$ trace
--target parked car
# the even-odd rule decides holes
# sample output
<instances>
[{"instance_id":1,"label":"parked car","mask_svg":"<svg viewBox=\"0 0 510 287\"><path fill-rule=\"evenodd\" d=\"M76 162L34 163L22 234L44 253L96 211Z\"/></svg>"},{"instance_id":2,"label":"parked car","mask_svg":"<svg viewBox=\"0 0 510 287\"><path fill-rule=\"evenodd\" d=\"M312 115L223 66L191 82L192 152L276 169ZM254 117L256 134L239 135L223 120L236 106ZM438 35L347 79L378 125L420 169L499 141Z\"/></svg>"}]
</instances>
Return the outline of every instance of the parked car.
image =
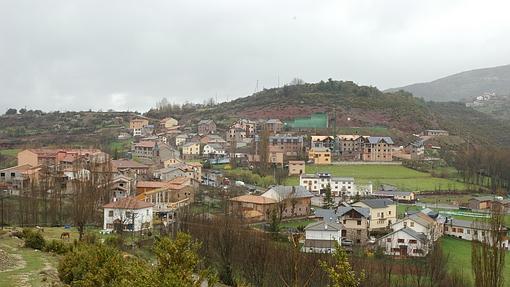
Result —
<instances>
[{"instance_id":1,"label":"parked car","mask_svg":"<svg viewBox=\"0 0 510 287\"><path fill-rule=\"evenodd\" d=\"M341 241L341 246L351 246L353 245L353 241L349 239L345 238L342 238Z\"/></svg>"}]
</instances>

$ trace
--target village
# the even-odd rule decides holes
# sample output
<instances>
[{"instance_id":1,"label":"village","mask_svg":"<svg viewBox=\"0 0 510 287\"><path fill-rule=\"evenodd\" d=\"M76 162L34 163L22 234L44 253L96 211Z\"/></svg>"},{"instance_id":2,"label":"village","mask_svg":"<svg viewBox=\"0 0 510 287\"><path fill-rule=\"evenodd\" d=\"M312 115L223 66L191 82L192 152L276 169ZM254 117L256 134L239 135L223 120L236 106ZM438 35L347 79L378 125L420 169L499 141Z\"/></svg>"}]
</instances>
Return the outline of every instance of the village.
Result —
<instances>
[{"instance_id":1,"label":"village","mask_svg":"<svg viewBox=\"0 0 510 287\"><path fill-rule=\"evenodd\" d=\"M36 182L45 182L49 174L58 175L60 188L59 195L64 198L78 192L76 183L93 177L90 163L105 165L107 175L102 184L108 195L101 206L102 224L99 228L101 234L123 233L150 234L157 229L170 229L179 224L180 214L191 211L204 213L208 216L227 216L262 232L289 234L299 234L299 250L308 253L333 253L337 245L351 252L356 249L381 250L388 256L405 257L425 257L438 239L448 237L467 241L480 240L491 236L489 226L481 221L494 206L500 206L506 214L510 214L510 199L501 196L471 193L459 193L464 202L453 200L449 203L429 204L420 201L421 190L401 189L397 186L365 177L361 180L352 174L340 174L337 167L371 168L378 167L383 169L402 168L403 161L436 161L429 154L440 148L426 143L431 139L448 136L446 130L425 130L411 142L398 144L389 136L350 134L315 135L317 130L328 131L327 114L318 114L284 123L278 119L258 120L240 119L232 123L227 130L219 130L213 120L204 119L191 126L181 126L175 118L156 120L141 116L132 117L127 130L118 135L118 139L130 142L129 150L121 157L114 158L98 149L76 148L30 148L17 153L17 165L0 171L1 198L29 196ZM31 226L28 217L19 211L18 220L7 214L11 210L2 208L2 227L12 225L7 218L23 226ZM507 227L499 231L505 235L502 247L510 250ZM451 190L436 188L434 193L446 196ZM74 221L68 220L59 223L70 227ZM249 180L253 177L267 180Z\"/></svg>"}]
</instances>

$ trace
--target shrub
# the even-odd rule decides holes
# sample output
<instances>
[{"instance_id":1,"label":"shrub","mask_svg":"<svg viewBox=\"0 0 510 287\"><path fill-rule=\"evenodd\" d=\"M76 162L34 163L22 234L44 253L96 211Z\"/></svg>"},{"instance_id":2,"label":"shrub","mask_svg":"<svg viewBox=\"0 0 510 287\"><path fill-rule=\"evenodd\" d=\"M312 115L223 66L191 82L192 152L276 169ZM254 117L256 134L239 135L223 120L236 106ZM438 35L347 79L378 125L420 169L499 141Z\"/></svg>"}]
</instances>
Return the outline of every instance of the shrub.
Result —
<instances>
[{"instance_id":1,"label":"shrub","mask_svg":"<svg viewBox=\"0 0 510 287\"><path fill-rule=\"evenodd\" d=\"M124 247L125 242L124 238L120 236L112 236L107 238L106 238L104 243L109 246L116 247L122 249L123 245Z\"/></svg>"},{"instance_id":2,"label":"shrub","mask_svg":"<svg viewBox=\"0 0 510 287\"><path fill-rule=\"evenodd\" d=\"M44 251L47 252L51 252L62 255L63 254L67 253L70 249L71 251L71 246L65 243L54 239L48 242L47 242L44 248Z\"/></svg>"},{"instance_id":3,"label":"shrub","mask_svg":"<svg viewBox=\"0 0 510 287\"><path fill-rule=\"evenodd\" d=\"M43 250L43 249L45 246L45 240L43 236L38 232L29 232L26 234L25 241L25 247L27 247L39 250Z\"/></svg>"}]
</instances>

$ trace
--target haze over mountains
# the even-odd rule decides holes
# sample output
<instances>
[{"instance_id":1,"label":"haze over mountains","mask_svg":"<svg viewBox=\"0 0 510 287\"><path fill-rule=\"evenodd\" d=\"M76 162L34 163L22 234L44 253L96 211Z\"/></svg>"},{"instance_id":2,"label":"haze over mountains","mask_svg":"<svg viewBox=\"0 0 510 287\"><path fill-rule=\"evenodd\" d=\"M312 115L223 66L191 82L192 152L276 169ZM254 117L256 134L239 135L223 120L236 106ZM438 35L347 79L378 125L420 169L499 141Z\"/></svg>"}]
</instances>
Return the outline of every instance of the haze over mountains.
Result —
<instances>
[{"instance_id":1,"label":"haze over mountains","mask_svg":"<svg viewBox=\"0 0 510 287\"><path fill-rule=\"evenodd\" d=\"M430 101L438 101L442 102L449 101L460 101L464 102L471 101L478 96L488 93L494 93L497 95L506 95L510 94L510 65L504 65L495 67L472 70L459 73L444 77L430 82L413 84L398 88L388 89L389 92L396 91L401 89L410 92L415 96Z\"/></svg>"}]
</instances>

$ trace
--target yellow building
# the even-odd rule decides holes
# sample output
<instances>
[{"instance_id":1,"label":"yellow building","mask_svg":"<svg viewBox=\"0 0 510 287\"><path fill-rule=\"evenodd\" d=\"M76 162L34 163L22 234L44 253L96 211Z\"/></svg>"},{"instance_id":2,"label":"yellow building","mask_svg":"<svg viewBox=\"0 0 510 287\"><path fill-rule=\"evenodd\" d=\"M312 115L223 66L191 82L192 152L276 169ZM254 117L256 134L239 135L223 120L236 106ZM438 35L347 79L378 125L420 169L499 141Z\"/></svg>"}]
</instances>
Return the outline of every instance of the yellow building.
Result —
<instances>
[{"instance_id":1,"label":"yellow building","mask_svg":"<svg viewBox=\"0 0 510 287\"><path fill-rule=\"evenodd\" d=\"M183 145L182 153L184 157L188 157L187 158L196 156L200 155L200 143L196 142L197 143L190 142L192 143L187 143Z\"/></svg>"},{"instance_id":2,"label":"yellow building","mask_svg":"<svg viewBox=\"0 0 510 287\"><path fill-rule=\"evenodd\" d=\"M161 121L161 126L166 129L171 129L177 126L178 126L178 121L176 119L169 117L162 120Z\"/></svg>"},{"instance_id":3,"label":"yellow building","mask_svg":"<svg viewBox=\"0 0 510 287\"><path fill-rule=\"evenodd\" d=\"M327 165L331 164L331 153L330 149L321 147L310 148L308 155L309 159L314 161L314 164L323 165Z\"/></svg>"},{"instance_id":4,"label":"yellow building","mask_svg":"<svg viewBox=\"0 0 510 287\"><path fill-rule=\"evenodd\" d=\"M305 161L289 161L289 175L300 175L305 173Z\"/></svg>"}]
</instances>

